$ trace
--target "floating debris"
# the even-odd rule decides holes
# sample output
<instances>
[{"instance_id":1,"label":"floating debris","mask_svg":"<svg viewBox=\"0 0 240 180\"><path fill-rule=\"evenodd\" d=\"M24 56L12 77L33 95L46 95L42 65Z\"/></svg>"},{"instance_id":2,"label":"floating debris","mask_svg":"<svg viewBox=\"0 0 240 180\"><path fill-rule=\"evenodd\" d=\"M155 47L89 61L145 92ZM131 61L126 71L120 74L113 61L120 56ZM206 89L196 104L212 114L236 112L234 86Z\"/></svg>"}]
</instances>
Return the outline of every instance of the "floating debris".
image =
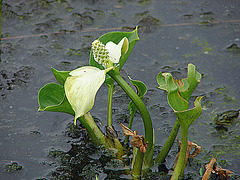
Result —
<instances>
[{"instance_id":1,"label":"floating debris","mask_svg":"<svg viewBox=\"0 0 240 180\"><path fill-rule=\"evenodd\" d=\"M211 163L206 164L205 166L206 170L202 178L202 180L208 180L210 175L212 174L210 173L213 173L219 175L221 179L223 179L227 178L232 175L233 175L234 172L230 171L231 170L223 169L217 162L216 164L216 159L214 158L212 158L210 162Z\"/></svg>"},{"instance_id":2,"label":"floating debris","mask_svg":"<svg viewBox=\"0 0 240 180\"><path fill-rule=\"evenodd\" d=\"M210 162L208 162L210 163L205 165L206 170L202 178L202 180L208 180L210 175L211 175L211 173L213 170L213 166L216 161L215 157L214 159L213 157Z\"/></svg>"},{"instance_id":3,"label":"floating debris","mask_svg":"<svg viewBox=\"0 0 240 180\"><path fill-rule=\"evenodd\" d=\"M214 122L219 125L223 125L230 124L236 119L239 117L240 109L238 110L230 110L220 113L222 114L216 114L218 115L214 118Z\"/></svg>"},{"instance_id":4,"label":"floating debris","mask_svg":"<svg viewBox=\"0 0 240 180\"><path fill-rule=\"evenodd\" d=\"M226 48L227 50L232 52L236 52L240 53L240 48L238 44L234 43L233 43L227 47Z\"/></svg>"},{"instance_id":5,"label":"floating debris","mask_svg":"<svg viewBox=\"0 0 240 180\"><path fill-rule=\"evenodd\" d=\"M5 171L10 172L16 172L22 170L23 167L16 162L14 162L11 164L6 165L7 170Z\"/></svg>"}]
</instances>

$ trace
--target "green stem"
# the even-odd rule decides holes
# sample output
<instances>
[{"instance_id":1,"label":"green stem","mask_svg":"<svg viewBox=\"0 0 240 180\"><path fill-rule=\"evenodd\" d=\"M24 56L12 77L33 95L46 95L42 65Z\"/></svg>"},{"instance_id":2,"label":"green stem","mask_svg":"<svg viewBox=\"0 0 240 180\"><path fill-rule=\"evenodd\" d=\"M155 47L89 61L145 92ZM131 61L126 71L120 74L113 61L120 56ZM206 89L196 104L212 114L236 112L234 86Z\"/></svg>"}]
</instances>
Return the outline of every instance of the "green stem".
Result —
<instances>
[{"instance_id":1,"label":"green stem","mask_svg":"<svg viewBox=\"0 0 240 180\"><path fill-rule=\"evenodd\" d=\"M158 155L155 160L155 164L158 164L163 163L163 162L168 154L174 142L174 140L175 140L178 133L180 124L179 123L178 119L177 119L171 132L167 140L164 145L164 146L161 150L161 151Z\"/></svg>"},{"instance_id":2,"label":"green stem","mask_svg":"<svg viewBox=\"0 0 240 180\"><path fill-rule=\"evenodd\" d=\"M136 148L134 147L133 151L134 151L133 153L134 155L132 163L133 163L132 166L132 170L131 174L132 174L134 180L140 180L141 178L142 167L143 163L143 159L144 155L143 154L140 150L140 148Z\"/></svg>"},{"instance_id":3,"label":"green stem","mask_svg":"<svg viewBox=\"0 0 240 180\"><path fill-rule=\"evenodd\" d=\"M131 129L133 121L134 115L136 112L135 110L131 115L130 113L130 118L128 128ZM125 150L126 148L126 147L129 141L129 135L127 135L125 139L124 146Z\"/></svg>"},{"instance_id":4,"label":"green stem","mask_svg":"<svg viewBox=\"0 0 240 180\"><path fill-rule=\"evenodd\" d=\"M94 144L99 145L97 146L103 145L107 148L111 148L110 147L106 139L104 134L102 132L98 127L90 114L91 113L88 113L86 114L82 117L79 118L80 121L86 129L90 138L91 138Z\"/></svg>"},{"instance_id":5,"label":"green stem","mask_svg":"<svg viewBox=\"0 0 240 180\"><path fill-rule=\"evenodd\" d=\"M108 96L107 113L107 127L111 127L109 128L115 131L112 126L112 110L113 94L114 82L113 80L107 84L108 86ZM123 151L123 147L118 138L119 137L113 137L114 146L118 151L117 155L119 159L120 158L122 158L120 157L124 154ZM111 137L110 133L109 136L110 137Z\"/></svg>"},{"instance_id":6,"label":"green stem","mask_svg":"<svg viewBox=\"0 0 240 180\"><path fill-rule=\"evenodd\" d=\"M183 174L185 167L186 163L185 162L187 149L188 133L188 127L185 127L182 123L181 128L181 145L180 154L178 159L177 164L174 170L173 174L171 178L171 180L178 180Z\"/></svg>"},{"instance_id":7,"label":"green stem","mask_svg":"<svg viewBox=\"0 0 240 180\"><path fill-rule=\"evenodd\" d=\"M117 70L112 70L107 73L121 86L121 87L131 99L134 103L138 109L142 117L144 125L145 131L145 138L148 143L148 146L147 151L145 154L145 158L147 158L148 159L147 166L151 166L152 164L152 154L153 138L153 130L151 118L149 113L145 105L141 99L135 92L127 83L121 76L118 70L116 69Z\"/></svg>"},{"instance_id":8,"label":"green stem","mask_svg":"<svg viewBox=\"0 0 240 180\"><path fill-rule=\"evenodd\" d=\"M136 112L135 110L131 115L129 122L129 124L128 128L131 129L132 127L132 126L134 115Z\"/></svg>"},{"instance_id":9,"label":"green stem","mask_svg":"<svg viewBox=\"0 0 240 180\"><path fill-rule=\"evenodd\" d=\"M107 112L107 126L112 126L112 108L113 94L113 87L114 87L113 83L109 84L108 85L108 97Z\"/></svg>"}]
</instances>

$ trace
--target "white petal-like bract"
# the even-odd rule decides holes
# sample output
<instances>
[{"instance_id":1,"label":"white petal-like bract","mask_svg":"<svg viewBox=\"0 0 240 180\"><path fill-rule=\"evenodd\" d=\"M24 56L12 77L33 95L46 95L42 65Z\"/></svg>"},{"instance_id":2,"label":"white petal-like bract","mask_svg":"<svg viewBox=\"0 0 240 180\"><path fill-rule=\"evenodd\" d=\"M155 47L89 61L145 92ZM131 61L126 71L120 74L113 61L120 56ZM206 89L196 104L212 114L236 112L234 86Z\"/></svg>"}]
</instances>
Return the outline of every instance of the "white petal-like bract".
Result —
<instances>
[{"instance_id":1,"label":"white petal-like bract","mask_svg":"<svg viewBox=\"0 0 240 180\"><path fill-rule=\"evenodd\" d=\"M77 69L70 72L70 75L65 82L65 86L64 84L66 96L73 109L75 112L75 119L74 124L76 124L76 119L81 116L88 112L93 107L96 93L103 83L104 83L106 74L105 70L101 70L95 67L90 66L86 66Z\"/></svg>"},{"instance_id":2,"label":"white petal-like bract","mask_svg":"<svg viewBox=\"0 0 240 180\"><path fill-rule=\"evenodd\" d=\"M111 41L107 43L105 47L108 51L109 53L109 57L110 61L112 61L114 63L118 63L121 56L121 51L124 41L126 41L127 38L125 37L117 44L116 44Z\"/></svg>"}]
</instances>

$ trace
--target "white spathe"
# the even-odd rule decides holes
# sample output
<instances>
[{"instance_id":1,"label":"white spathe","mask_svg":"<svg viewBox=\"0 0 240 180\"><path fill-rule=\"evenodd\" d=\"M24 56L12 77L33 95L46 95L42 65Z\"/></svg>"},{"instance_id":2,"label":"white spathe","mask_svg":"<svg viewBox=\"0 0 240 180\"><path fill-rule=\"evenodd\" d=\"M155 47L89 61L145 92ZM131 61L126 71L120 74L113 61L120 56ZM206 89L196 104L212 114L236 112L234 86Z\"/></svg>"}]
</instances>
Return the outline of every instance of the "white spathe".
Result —
<instances>
[{"instance_id":1,"label":"white spathe","mask_svg":"<svg viewBox=\"0 0 240 180\"><path fill-rule=\"evenodd\" d=\"M64 84L66 96L73 109L75 112L75 119L74 124L76 124L76 119L81 116L82 116L89 111L93 107L96 94L98 90L104 82L105 80L106 74L106 70L101 70L95 67L89 66L86 66L79 68L70 72L70 75L65 82L65 86Z\"/></svg>"},{"instance_id":2,"label":"white spathe","mask_svg":"<svg viewBox=\"0 0 240 180\"><path fill-rule=\"evenodd\" d=\"M127 38L125 37L117 44L116 44L111 41L108 42L105 46L105 47L108 51L109 53L109 57L110 61L112 61L114 63L118 63L122 53L121 52L121 51L124 41L127 42L128 42Z\"/></svg>"}]
</instances>

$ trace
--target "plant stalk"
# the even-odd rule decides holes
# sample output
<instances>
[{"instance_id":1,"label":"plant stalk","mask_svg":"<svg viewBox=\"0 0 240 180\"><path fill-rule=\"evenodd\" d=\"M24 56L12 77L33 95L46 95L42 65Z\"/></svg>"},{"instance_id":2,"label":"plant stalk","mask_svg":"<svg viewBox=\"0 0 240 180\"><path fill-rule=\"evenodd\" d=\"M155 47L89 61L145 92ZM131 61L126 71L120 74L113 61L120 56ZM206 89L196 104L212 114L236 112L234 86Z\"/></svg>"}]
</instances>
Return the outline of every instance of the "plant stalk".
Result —
<instances>
[{"instance_id":1,"label":"plant stalk","mask_svg":"<svg viewBox=\"0 0 240 180\"><path fill-rule=\"evenodd\" d=\"M131 129L133 121L134 115L136 111L134 111L131 115L130 113L130 118L128 128ZM124 148L126 148L129 141L129 135L127 135L124 142Z\"/></svg>"},{"instance_id":2,"label":"plant stalk","mask_svg":"<svg viewBox=\"0 0 240 180\"><path fill-rule=\"evenodd\" d=\"M102 132L98 127L90 114L91 113L88 113L86 114L82 117L79 118L80 121L86 129L88 133L88 134L92 140L94 144L98 145L99 146L103 145L107 148L110 148L110 146L107 141L104 134Z\"/></svg>"},{"instance_id":3,"label":"plant stalk","mask_svg":"<svg viewBox=\"0 0 240 180\"><path fill-rule=\"evenodd\" d=\"M143 159L144 155L143 154L140 150L140 148L136 148L134 147L133 151L134 151L133 153L134 155L132 163L133 163L132 166L132 171L131 173L134 180L140 180L141 178L142 167L143 163Z\"/></svg>"},{"instance_id":4,"label":"plant stalk","mask_svg":"<svg viewBox=\"0 0 240 180\"><path fill-rule=\"evenodd\" d=\"M155 160L155 164L158 164L163 163L171 148L178 133L180 125L178 119L177 119L171 132L161 151L158 155Z\"/></svg>"},{"instance_id":5,"label":"plant stalk","mask_svg":"<svg viewBox=\"0 0 240 180\"><path fill-rule=\"evenodd\" d=\"M112 126L112 108L113 94L113 89L114 85L111 83L112 84L108 84L108 97L107 112L107 126Z\"/></svg>"},{"instance_id":6,"label":"plant stalk","mask_svg":"<svg viewBox=\"0 0 240 180\"><path fill-rule=\"evenodd\" d=\"M151 118L149 113L145 105L141 99L135 92L127 83L121 76L118 70L116 69L108 72L108 73L121 87L131 99L134 103L138 109L142 117L144 125L145 131L145 139L148 144L147 152L145 154L145 158L146 156L148 160L151 158L152 160L152 157L150 157L148 156L152 156L151 149L152 151L153 141L153 131ZM148 165L151 166L152 164L152 162L148 162L147 167Z\"/></svg>"},{"instance_id":7,"label":"plant stalk","mask_svg":"<svg viewBox=\"0 0 240 180\"><path fill-rule=\"evenodd\" d=\"M177 164L174 170L173 174L171 178L171 180L178 180L183 174L185 167L186 163L185 162L187 149L188 141L188 127L184 126L184 125L182 122L181 129L181 145L180 154L178 159Z\"/></svg>"},{"instance_id":8,"label":"plant stalk","mask_svg":"<svg viewBox=\"0 0 240 180\"><path fill-rule=\"evenodd\" d=\"M107 113L107 127L109 127L114 131L115 131L113 127L112 126L112 111L113 95L114 81L111 82L113 83L109 83L107 84L108 88L108 96ZM119 140L116 133L116 137L115 138L114 136L113 138L114 146L118 151L117 155L119 159L120 158L122 158L120 157L124 154L123 151L123 147ZM109 135L108 133L109 137L111 137L110 133ZM110 138L109 140L111 140Z\"/></svg>"}]
</instances>

